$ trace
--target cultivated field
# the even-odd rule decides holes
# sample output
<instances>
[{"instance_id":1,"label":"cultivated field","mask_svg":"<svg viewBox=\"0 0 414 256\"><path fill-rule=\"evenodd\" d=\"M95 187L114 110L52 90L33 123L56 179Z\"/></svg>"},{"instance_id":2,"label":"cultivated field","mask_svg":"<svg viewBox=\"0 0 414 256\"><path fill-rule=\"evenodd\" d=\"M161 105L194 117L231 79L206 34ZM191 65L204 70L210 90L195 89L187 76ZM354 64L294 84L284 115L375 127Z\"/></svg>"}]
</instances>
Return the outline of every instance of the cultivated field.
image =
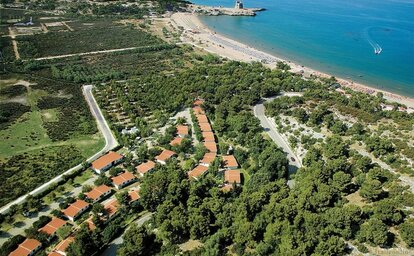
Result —
<instances>
[{"instance_id":1,"label":"cultivated field","mask_svg":"<svg viewBox=\"0 0 414 256\"><path fill-rule=\"evenodd\" d=\"M135 47L151 46L163 43L158 39L131 26L117 25L109 21L103 26L92 26L93 22L80 24L68 22L67 24L75 31L59 32L49 32L45 34L38 34L31 36L24 36L18 37L19 50L22 58L32 58L63 55L69 54L116 49Z\"/></svg>"}]
</instances>

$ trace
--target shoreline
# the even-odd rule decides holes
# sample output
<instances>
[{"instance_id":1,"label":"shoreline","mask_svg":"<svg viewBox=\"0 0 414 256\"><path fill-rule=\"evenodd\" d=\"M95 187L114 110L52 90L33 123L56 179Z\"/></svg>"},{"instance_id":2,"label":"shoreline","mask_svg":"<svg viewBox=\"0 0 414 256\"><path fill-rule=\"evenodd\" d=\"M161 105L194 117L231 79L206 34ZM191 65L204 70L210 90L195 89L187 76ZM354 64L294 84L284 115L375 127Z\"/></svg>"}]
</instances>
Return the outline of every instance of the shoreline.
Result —
<instances>
[{"instance_id":1,"label":"shoreline","mask_svg":"<svg viewBox=\"0 0 414 256\"><path fill-rule=\"evenodd\" d=\"M207 51L229 59L247 62L266 60L264 65L270 68L275 68L276 61L282 61L288 64L291 68L290 72L297 73L302 73L304 77L315 76L329 78L333 76L309 67L300 65L284 58L261 51L255 48L219 34L212 30L202 23L197 14L181 12L182 13L174 13L170 18L173 24L184 29L181 39L183 43L188 43ZM410 112L414 112L414 98L401 95L373 87L335 76L336 80L342 87L346 87L353 90L373 95L378 92L383 93L385 99L390 102L395 102L404 105L409 108Z\"/></svg>"}]
</instances>

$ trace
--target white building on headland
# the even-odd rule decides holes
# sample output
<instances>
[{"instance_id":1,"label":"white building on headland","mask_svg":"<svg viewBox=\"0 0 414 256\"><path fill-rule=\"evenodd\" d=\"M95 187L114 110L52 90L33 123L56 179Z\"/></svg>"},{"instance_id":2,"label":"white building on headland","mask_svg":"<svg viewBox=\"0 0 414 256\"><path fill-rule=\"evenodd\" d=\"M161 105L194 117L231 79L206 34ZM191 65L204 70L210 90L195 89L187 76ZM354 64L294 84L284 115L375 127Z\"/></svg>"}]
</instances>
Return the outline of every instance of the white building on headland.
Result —
<instances>
[{"instance_id":1,"label":"white building on headland","mask_svg":"<svg viewBox=\"0 0 414 256\"><path fill-rule=\"evenodd\" d=\"M236 1L235 5L235 9L243 9L244 7L242 1Z\"/></svg>"}]
</instances>

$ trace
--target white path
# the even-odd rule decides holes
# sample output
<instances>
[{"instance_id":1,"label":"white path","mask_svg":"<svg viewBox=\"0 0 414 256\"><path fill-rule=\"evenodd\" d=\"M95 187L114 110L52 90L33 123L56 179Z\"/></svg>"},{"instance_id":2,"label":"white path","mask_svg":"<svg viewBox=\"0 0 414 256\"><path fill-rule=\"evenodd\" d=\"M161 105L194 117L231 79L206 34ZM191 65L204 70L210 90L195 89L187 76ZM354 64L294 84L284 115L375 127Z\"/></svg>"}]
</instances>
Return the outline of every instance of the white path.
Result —
<instances>
[{"instance_id":1,"label":"white path","mask_svg":"<svg viewBox=\"0 0 414 256\"><path fill-rule=\"evenodd\" d=\"M76 56L92 55L96 54L109 53L126 51L138 49L142 49L154 47L154 45L149 45L151 46L137 47L133 47L114 49L104 50L87 52L81 53L76 53L63 55L51 56L37 58L34 60L42 60L55 59L66 58Z\"/></svg>"}]
</instances>

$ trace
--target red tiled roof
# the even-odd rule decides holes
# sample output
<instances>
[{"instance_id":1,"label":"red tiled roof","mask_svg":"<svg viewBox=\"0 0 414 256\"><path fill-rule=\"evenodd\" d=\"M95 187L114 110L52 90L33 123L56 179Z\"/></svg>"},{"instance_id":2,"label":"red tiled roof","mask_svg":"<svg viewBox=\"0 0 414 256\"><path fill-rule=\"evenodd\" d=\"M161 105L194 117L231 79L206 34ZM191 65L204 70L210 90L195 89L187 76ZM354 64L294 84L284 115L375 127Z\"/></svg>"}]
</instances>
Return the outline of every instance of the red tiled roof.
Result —
<instances>
[{"instance_id":1,"label":"red tiled roof","mask_svg":"<svg viewBox=\"0 0 414 256\"><path fill-rule=\"evenodd\" d=\"M101 186L96 187L90 191L91 192L86 193L86 197L91 198L89 199L95 200L102 196L102 195L111 191L111 188L105 185L101 185Z\"/></svg>"},{"instance_id":2,"label":"red tiled roof","mask_svg":"<svg viewBox=\"0 0 414 256\"><path fill-rule=\"evenodd\" d=\"M132 202L137 200L140 199L139 190L131 190L133 191L129 191L129 194L128 192L130 199L131 203Z\"/></svg>"},{"instance_id":3,"label":"red tiled roof","mask_svg":"<svg viewBox=\"0 0 414 256\"><path fill-rule=\"evenodd\" d=\"M180 145L182 142L183 138L177 137L173 139L170 143L171 147L172 146Z\"/></svg>"},{"instance_id":4,"label":"red tiled roof","mask_svg":"<svg viewBox=\"0 0 414 256\"><path fill-rule=\"evenodd\" d=\"M214 142L215 140L214 133L212 132L202 132L202 136L204 141L207 142Z\"/></svg>"},{"instance_id":5,"label":"red tiled roof","mask_svg":"<svg viewBox=\"0 0 414 256\"><path fill-rule=\"evenodd\" d=\"M228 170L226 171L225 172L225 182L230 184L234 183L239 184L241 183L241 174L239 170Z\"/></svg>"},{"instance_id":6,"label":"red tiled roof","mask_svg":"<svg viewBox=\"0 0 414 256\"><path fill-rule=\"evenodd\" d=\"M222 156L223 160L223 167L228 168L237 168L238 166L238 164L236 158L232 155L228 155L226 156Z\"/></svg>"},{"instance_id":7,"label":"red tiled roof","mask_svg":"<svg viewBox=\"0 0 414 256\"><path fill-rule=\"evenodd\" d=\"M207 149L208 150L213 153L217 153L217 146L215 142L205 142L203 143L204 145Z\"/></svg>"},{"instance_id":8,"label":"red tiled roof","mask_svg":"<svg viewBox=\"0 0 414 256\"><path fill-rule=\"evenodd\" d=\"M64 215L74 218L72 217L75 217L81 210L82 209L89 205L90 204L82 200L78 200L72 204L66 209L63 211Z\"/></svg>"},{"instance_id":9,"label":"red tiled roof","mask_svg":"<svg viewBox=\"0 0 414 256\"><path fill-rule=\"evenodd\" d=\"M85 222L87 225L90 231L91 230L95 230L96 228L96 226L94 222L93 221L93 216L91 216L86 220L85 221Z\"/></svg>"},{"instance_id":10,"label":"red tiled roof","mask_svg":"<svg viewBox=\"0 0 414 256\"><path fill-rule=\"evenodd\" d=\"M176 130L177 128L177 133L178 135L187 136L189 133L189 127L185 125L177 125Z\"/></svg>"},{"instance_id":11,"label":"red tiled roof","mask_svg":"<svg viewBox=\"0 0 414 256\"><path fill-rule=\"evenodd\" d=\"M194 168L194 169L189 172L188 173L189 178L193 178L196 179L201 176L206 172L208 171L208 167L200 165L198 165L198 166Z\"/></svg>"},{"instance_id":12,"label":"red tiled roof","mask_svg":"<svg viewBox=\"0 0 414 256\"><path fill-rule=\"evenodd\" d=\"M119 207L119 204L117 200L115 199L113 199L111 200L104 205L104 208L109 216L110 216L114 215L117 211Z\"/></svg>"},{"instance_id":13,"label":"red tiled roof","mask_svg":"<svg viewBox=\"0 0 414 256\"><path fill-rule=\"evenodd\" d=\"M66 221L63 220L59 218L53 217L51 221L43 227L38 230L41 232L43 232L49 235L51 235L55 233L58 229L66 224Z\"/></svg>"},{"instance_id":14,"label":"red tiled roof","mask_svg":"<svg viewBox=\"0 0 414 256\"><path fill-rule=\"evenodd\" d=\"M96 160L92 163L92 167L99 170L99 169L103 168L113 162L119 160L123 158L123 156L115 152L111 151L105 155Z\"/></svg>"},{"instance_id":15,"label":"red tiled roof","mask_svg":"<svg viewBox=\"0 0 414 256\"><path fill-rule=\"evenodd\" d=\"M212 130L212 129L209 123L200 123L199 125L202 132L211 132Z\"/></svg>"},{"instance_id":16,"label":"red tiled roof","mask_svg":"<svg viewBox=\"0 0 414 256\"><path fill-rule=\"evenodd\" d=\"M151 161L146 161L148 162L142 163L136 167L137 172L142 173L140 174L144 174L153 169L155 166L156 165L155 162Z\"/></svg>"},{"instance_id":17,"label":"red tiled roof","mask_svg":"<svg viewBox=\"0 0 414 256\"><path fill-rule=\"evenodd\" d=\"M127 171L115 177L111 178L113 183L118 186L119 185L120 185L127 181L131 181L135 179L136 177L130 172Z\"/></svg>"},{"instance_id":18,"label":"red tiled roof","mask_svg":"<svg viewBox=\"0 0 414 256\"><path fill-rule=\"evenodd\" d=\"M12 251L9 255L10 256L24 256L28 255L33 252L36 248L40 246L41 244L38 240L34 239L27 239L21 243L16 250Z\"/></svg>"},{"instance_id":19,"label":"red tiled roof","mask_svg":"<svg viewBox=\"0 0 414 256\"><path fill-rule=\"evenodd\" d=\"M177 154L176 153L170 150L163 150L160 155L156 156L156 159L160 161L165 161L169 159L173 156Z\"/></svg>"},{"instance_id":20,"label":"red tiled roof","mask_svg":"<svg viewBox=\"0 0 414 256\"><path fill-rule=\"evenodd\" d=\"M194 114L197 114L195 115L200 114L205 114L204 110L200 107L198 106L196 106L192 108L194 112Z\"/></svg>"},{"instance_id":21,"label":"red tiled roof","mask_svg":"<svg viewBox=\"0 0 414 256\"><path fill-rule=\"evenodd\" d=\"M216 153L213 153L209 152L211 153L206 153L203 158L200 162L200 163L205 164L209 164L213 162L216 157Z\"/></svg>"},{"instance_id":22,"label":"red tiled roof","mask_svg":"<svg viewBox=\"0 0 414 256\"><path fill-rule=\"evenodd\" d=\"M55 248L56 251L65 252L68 247L75 239L73 236L71 236L67 238L59 243Z\"/></svg>"},{"instance_id":23,"label":"red tiled roof","mask_svg":"<svg viewBox=\"0 0 414 256\"><path fill-rule=\"evenodd\" d=\"M206 115L196 115L197 119L199 124L204 123L209 123L208 119Z\"/></svg>"}]
</instances>

